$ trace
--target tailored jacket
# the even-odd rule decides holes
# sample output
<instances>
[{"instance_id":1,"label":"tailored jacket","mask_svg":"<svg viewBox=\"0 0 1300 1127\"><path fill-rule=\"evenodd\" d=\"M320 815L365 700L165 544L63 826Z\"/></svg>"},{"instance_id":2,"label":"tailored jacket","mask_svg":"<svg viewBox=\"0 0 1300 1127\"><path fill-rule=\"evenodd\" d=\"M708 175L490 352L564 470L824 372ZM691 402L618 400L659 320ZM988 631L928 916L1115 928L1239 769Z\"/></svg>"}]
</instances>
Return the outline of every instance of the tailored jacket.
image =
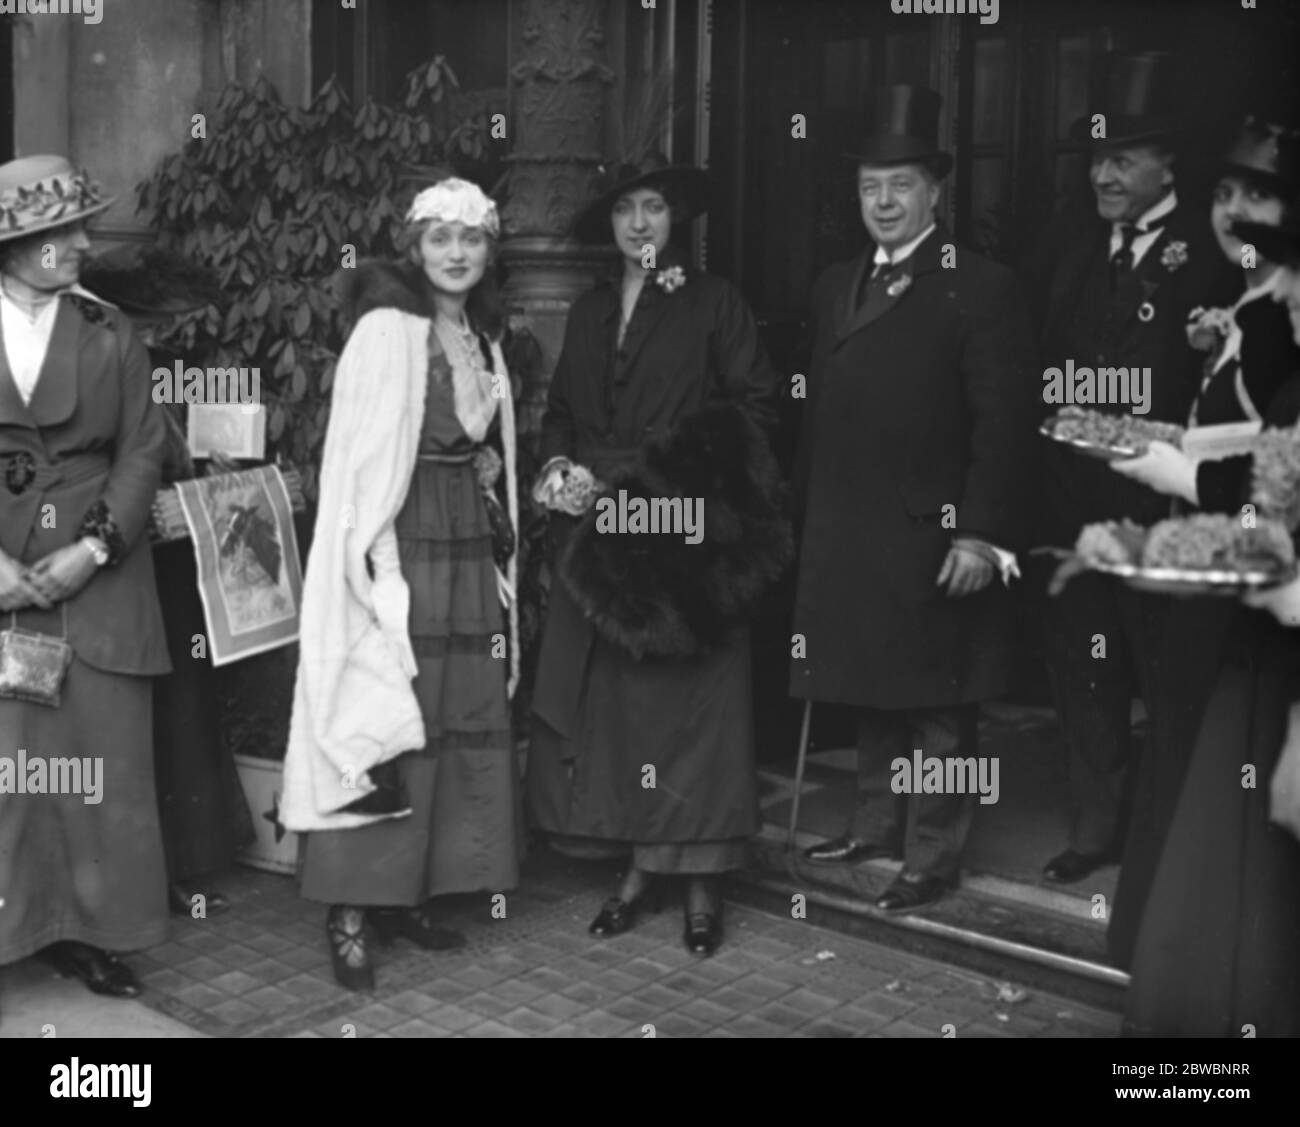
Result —
<instances>
[{"instance_id":1,"label":"tailored jacket","mask_svg":"<svg viewBox=\"0 0 1300 1127\"><path fill-rule=\"evenodd\" d=\"M961 247L950 269L942 265L949 234L939 226L902 265L888 269L880 303L858 303L872 273L874 248L826 270L813 289L815 343L798 458L797 484L805 502L793 631L803 636L805 652L792 658L791 693L800 698L881 709L949 707L995 696L1007 687L1013 641L1011 594L997 578L979 594L950 599L935 583L954 536L974 536L1011 551L1023 546L1026 528L1022 492L1032 429L1026 393L1032 346L1027 314L1010 271Z\"/></svg>"},{"instance_id":2,"label":"tailored jacket","mask_svg":"<svg viewBox=\"0 0 1300 1127\"><path fill-rule=\"evenodd\" d=\"M146 530L161 471L167 437L163 409L152 401L151 362L125 314L80 295L62 295L39 381L29 404L24 404L8 365L7 351L0 346L0 549L28 566L89 533L106 539L113 556L66 605L69 641L78 658L95 668L112 673L151 675L171 672ZM63 630L60 608L43 611L31 607L18 613L20 627L57 635Z\"/></svg>"},{"instance_id":3,"label":"tailored jacket","mask_svg":"<svg viewBox=\"0 0 1300 1127\"><path fill-rule=\"evenodd\" d=\"M1026 272L1026 290L1036 297L1040 348L1038 380L1047 367L1100 367L1150 368L1150 411L1141 418L1184 424L1201 383L1203 356L1186 342L1186 317L1197 305L1230 304L1240 290L1239 271L1233 272L1214 240L1205 214L1180 203L1164 219L1164 228L1114 295L1109 291L1110 223L1095 215L1062 217L1044 240ZM1083 524L1127 516L1146 525L1169 515L1169 499L1110 470L1106 463L1085 458L1042 437L1042 499L1036 506L1041 542L1071 548ZM1062 408L1045 402L1042 382L1033 395L1041 420ZM1092 409L1123 415L1132 409L1125 404L1081 404Z\"/></svg>"}]
</instances>

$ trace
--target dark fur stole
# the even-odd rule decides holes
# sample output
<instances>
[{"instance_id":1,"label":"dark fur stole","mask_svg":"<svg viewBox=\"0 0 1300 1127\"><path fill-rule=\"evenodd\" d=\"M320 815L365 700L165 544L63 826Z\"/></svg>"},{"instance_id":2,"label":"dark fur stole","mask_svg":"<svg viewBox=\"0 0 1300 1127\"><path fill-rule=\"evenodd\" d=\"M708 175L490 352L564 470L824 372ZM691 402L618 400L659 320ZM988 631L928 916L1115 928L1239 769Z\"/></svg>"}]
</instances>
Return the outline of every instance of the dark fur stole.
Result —
<instances>
[{"instance_id":1,"label":"dark fur stole","mask_svg":"<svg viewBox=\"0 0 1300 1127\"><path fill-rule=\"evenodd\" d=\"M597 532L597 506L587 512L572 533L560 559L560 576L599 635L627 650L635 658L685 659L719 646L733 629L755 613L765 593L793 561L793 536L783 505L783 487L779 468L762 431L741 408L731 405L712 406L685 418L663 435L646 444L635 466L607 484L602 496L617 500L620 489L633 498L677 497L703 499L702 542L689 545L682 534Z\"/></svg>"},{"instance_id":2,"label":"dark fur stole","mask_svg":"<svg viewBox=\"0 0 1300 1127\"><path fill-rule=\"evenodd\" d=\"M336 288L341 299L347 322L351 326L366 313L379 308L391 308L417 316L431 318L435 316L432 288L417 266L408 262L397 263L379 259L363 259L352 269L341 270L336 276Z\"/></svg>"}]
</instances>

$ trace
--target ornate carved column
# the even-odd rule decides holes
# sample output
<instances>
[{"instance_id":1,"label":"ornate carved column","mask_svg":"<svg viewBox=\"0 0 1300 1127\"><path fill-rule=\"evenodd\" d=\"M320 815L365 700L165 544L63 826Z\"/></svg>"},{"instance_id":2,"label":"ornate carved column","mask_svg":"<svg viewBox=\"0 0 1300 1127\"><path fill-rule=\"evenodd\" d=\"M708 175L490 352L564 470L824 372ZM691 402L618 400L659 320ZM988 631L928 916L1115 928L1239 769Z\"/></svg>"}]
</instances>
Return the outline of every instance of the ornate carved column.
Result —
<instances>
[{"instance_id":1,"label":"ornate carved column","mask_svg":"<svg viewBox=\"0 0 1300 1127\"><path fill-rule=\"evenodd\" d=\"M600 161L606 108L615 77L606 61L605 38L609 0L511 0L511 83L513 140L507 202L503 214L503 258L510 272L506 296L516 317L521 315L543 349L545 378L529 389L520 413L520 430L531 436L538 428L550 375L557 361L569 305L589 287L603 260L600 254L571 241L566 235L575 213L589 197Z\"/></svg>"}]
</instances>

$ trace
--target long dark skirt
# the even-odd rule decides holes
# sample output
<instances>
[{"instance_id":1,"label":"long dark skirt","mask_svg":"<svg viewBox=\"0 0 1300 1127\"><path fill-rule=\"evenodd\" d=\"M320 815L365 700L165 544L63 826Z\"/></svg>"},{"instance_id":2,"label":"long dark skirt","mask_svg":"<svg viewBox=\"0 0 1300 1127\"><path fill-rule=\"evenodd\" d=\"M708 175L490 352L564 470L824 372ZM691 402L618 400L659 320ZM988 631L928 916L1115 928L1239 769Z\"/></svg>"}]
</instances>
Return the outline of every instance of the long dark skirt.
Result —
<instances>
[{"instance_id":1,"label":"long dark skirt","mask_svg":"<svg viewBox=\"0 0 1300 1127\"><path fill-rule=\"evenodd\" d=\"M0 699L0 757L13 763L24 750L28 758L74 757L98 760L99 802L93 793L34 794L0 793L0 965L17 961L59 940L75 940L118 952L148 947L167 938L166 886L154 782L150 678L101 672L75 659L65 681L60 708Z\"/></svg>"},{"instance_id":2,"label":"long dark skirt","mask_svg":"<svg viewBox=\"0 0 1300 1127\"><path fill-rule=\"evenodd\" d=\"M1250 1026L1258 1037L1300 1035L1300 842L1268 820L1269 781L1285 735L1288 708L1295 691L1296 671L1271 662L1253 668L1225 665L1209 703L1138 933L1126 1010L1126 1029L1135 1034L1241 1037ZM1254 787L1243 786L1243 765L1255 766Z\"/></svg>"},{"instance_id":3,"label":"long dark skirt","mask_svg":"<svg viewBox=\"0 0 1300 1127\"><path fill-rule=\"evenodd\" d=\"M255 838L250 813L231 758L222 740L218 673L207 656L193 657L194 636L207 634L191 542L187 540L157 546L154 550L155 575L173 673L159 679L154 692L154 722L156 777L168 880L186 882L220 873L231 867L237 850Z\"/></svg>"},{"instance_id":4,"label":"long dark skirt","mask_svg":"<svg viewBox=\"0 0 1300 1127\"><path fill-rule=\"evenodd\" d=\"M300 889L304 898L334 904L412 907L436 895L478 891L498 892L516 887L523 848L522 802L506 697L506 661L494 656L494 641L505 629L492 560L489 522L472 467L420 462L396 526L403 573L411 592L410 633L419 671L413 684L425 723L427 747L397 759L413 813L354 829L307 833Z\"/></svg>"}]
</instances>

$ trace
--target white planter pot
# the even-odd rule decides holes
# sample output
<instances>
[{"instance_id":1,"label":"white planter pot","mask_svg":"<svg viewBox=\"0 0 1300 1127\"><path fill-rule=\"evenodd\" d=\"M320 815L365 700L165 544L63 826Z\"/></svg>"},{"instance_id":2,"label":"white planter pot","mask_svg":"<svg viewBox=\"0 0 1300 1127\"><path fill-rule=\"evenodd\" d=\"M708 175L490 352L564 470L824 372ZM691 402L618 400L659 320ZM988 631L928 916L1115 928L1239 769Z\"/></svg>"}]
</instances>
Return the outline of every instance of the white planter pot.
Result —
<instances>
[{"instance_id":1,"label":"white planter pot","mask_svg":"<svg viewBox=\"0 0 1300 1127\"><path fill-rule=\"evenodd\" d=\"M295 874L297 866L298 834L285 830L272 819L278 817L279 801L283 786L283 762L263 759L236 754L232 757L249 806L256 835L254 843L237 853L237 860L256 869L285 874Z\"/></svg>"}]
</instances>

